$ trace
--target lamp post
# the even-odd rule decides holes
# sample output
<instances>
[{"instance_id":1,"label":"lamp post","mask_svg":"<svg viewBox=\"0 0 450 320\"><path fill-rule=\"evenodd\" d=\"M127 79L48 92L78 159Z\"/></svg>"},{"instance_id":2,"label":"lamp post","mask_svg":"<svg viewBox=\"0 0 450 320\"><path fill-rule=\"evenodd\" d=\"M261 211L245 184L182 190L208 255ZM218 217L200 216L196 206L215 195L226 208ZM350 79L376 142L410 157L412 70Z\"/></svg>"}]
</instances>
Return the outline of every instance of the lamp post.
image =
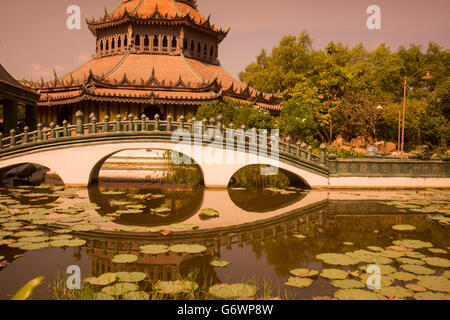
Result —
<instances>
[{"instance_id":1,"label":"lamp post","mask_svg":"<svg viewBox=\"0 0 450 320\"><path fill-rule=\"evenodd\" d=\"M421 78L424 80L430 80L434 78L430 73L431 68L424 68L420 70L419 70L409 77L404 77L404 89L403 106L402 127L401 151L401 159L405 158L404 157L404 141L405 123L406 103L407 84L408 84L410 80L416 76L418 74L425 71L428 71L426 75Z\"/></svg>"}]
</instances>

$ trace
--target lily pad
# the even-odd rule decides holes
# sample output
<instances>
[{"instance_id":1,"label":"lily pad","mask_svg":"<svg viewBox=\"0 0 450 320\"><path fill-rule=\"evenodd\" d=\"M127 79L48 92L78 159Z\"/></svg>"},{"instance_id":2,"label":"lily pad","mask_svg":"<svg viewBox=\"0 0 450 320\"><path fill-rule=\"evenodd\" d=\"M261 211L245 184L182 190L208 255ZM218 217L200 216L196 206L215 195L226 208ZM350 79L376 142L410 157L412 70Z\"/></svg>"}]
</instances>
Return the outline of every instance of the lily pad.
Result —
<instances>
[{"instance_id":1,"label":"lily pad","mask_svg":"<svg viewBox=\"0 0 450 320\"><path fill-rule=\"evenodd\" d=\"M200 287L195 282L187 281L158 281L154 287L154 289L163 294L170 295L186 294L188 293L195 292Z\"/></svg>"},{"instance_id":2,"label":"lily pad","mask_svg":"<svg viewBox=\"0 0 450 320\"><path fill-rule=\"evenodd\" d=\"M403 257L396 260L398 261L402 264L419 265L424 265L425 263L424 261L417 259L407 258Z\"/></svg>"},{"instance_id":3,"label":"lily pad","mask_svg":"<svg viewBox=\"0 0 450 320\"><path fill-rule=\"evenodd\" d=\"M437 248L429 248L428 251L429 251L436 254L447 254L447 251L443 249Z\"/></svg>"},{"instance_id":4,"label":"lily pad","mask_svg":"<svg viewBox=\"0 0 450 320\"><path fill-rule=\"evenodd\" d=\"M117 263L132 263L137 261L138 260L138 256L131 254L120 254L122 255L117 255L113 257L112 262Z\"/></svg>"},{"instance_id":5,"label":"lily pad","mask_svg":"<svg viewBox=\"0 0 450 320\"><path fill-rule=\"evenodd\" d=\"M450 260L444 258L436 257L426 257L421 259L424 261L425 261L425 263L431 266L437 267L448 268L450 267Z\"/></svg>"},{"instance_id":6,"label":"lily pad","mask_svg":"<svg viewBox=\"0 0 450 320\"><path fill-rule=\"evenodd\" d=\"M315 281L309 278L291 277L290 276L287 282L285 282L285 285L290 286L301 288L305 287L309 287Z\"/></svg>"},{"instance_id":7,"label":"lily pad","mask_svg":"<svg viewBox=\"0 0 450 320\"><path fill-rule=\"evenodd\" d=\"M415 265L401 265L400 267L405 270L412 273L416 274L425 275L430 275L435 273L435 270L423 266Z\"/></svg>"},{"instance_id":8,"label":"lily pad","mask_svg":"<svg viewBox=\"0 0 450 320\"><path fill-rule=\"evenodd\" d=\"M133 292L130 292L123 295L123 300L141 301L140 300L146 301L150 299L150 295L148 293L141 291L137 291Z\"/></svg>"},{"instance_id":9,"label":"lily pad","mask_svg":"<svg viewBox=\"0 0 450 320\"><path fill-rule=\"evenodd\" d=\"M380 283L381 287L387 287L393 284L393 280L391 277L392 272L391 274L387 275L383 275L382 274ZM368 286L367 282L370 276L372 276L372 274L365 273L360 276L361 280L361 281L366 287ZM369 284L372 285L372 283Z\"/></svg>"},{"instance_id":10,"label":"lily pad","mask_svg":"<svg viewBox=\"0 0 450 320\"><path fill-rule=\"evenodd\" d=\"M127 293L137 291L139 290L139 286L133 283L119 283L114 285L105 287L100 291L103 293L112 296L121 296Z\"/></svg>"},{"instance_id":11,"label":"lily pad","mask_svg":"<svg viewBox=\"0 0 450 320\"><path fill-rule=\"evenodd\" d=\"M119 272L115 274L120 282L124 282L137 283L142 281L146 279L147 277L148 276L144 273L140 272Z\"/></svg>"},{"instance_id":12,"label":"lily pad","mask_svg":"<svg viewBox=\"0 0 450 320\"><path fill-rule=\"evenodd\" d=\"M433 246L430 242L426 242L419 240L403 239L405 240L396 240L392 242L396 245L401 246L402 246L413 249L428 248L434 247Z\"/></svg>"},{"instance_id":13,"label":"lily pad","mask_svg":"<svg viewBox=\"0 0 450 320\"><path fill-rule=\"evenodd\" d=\"M411 281L417 279L417 277L416 275L411 273L398 271L399 272L396 272L389 274L389 277L395 280L404 281Z\"/></svg>"},{"instance_id":14,"label":"lily pad","mask_svg":"<svg viewBox=\"0 0 450 320\"><path fill-rule=\"evenodd\" d=\"M441 276L420 276L419 275L417 284L430 290L449 293L450 291L450 281L448 278Z\"/></svg>"},{"instance_id":15,"label":"lily pad","mask_svg":"<svg viewBox=\"0 0 450 320\"><path fill-rule=\"evenodd\" d=\"M423 287L416 284L410 283L405 285L406 288L413 291L414 292L426 292L427 290L427 289Z\"/></svg>"},{"instance_id":16,"label":"lily pad","mask_svg":"<svg viewBox=\"0 0 450 320\"><path fill-rule=\"evenodd\" d=\"M415 294L414 295L414 299L419 300L450 300L450 295L448 294L431 292L427 291L428 292L419 292Z\"/></svg>"},{"instance_id":17,"label":"lily pad","mask_svg":"<svg viewBox=\"0 0 450 320\"><path fill-rule=\"evenodd\" d=\"M219 217L219 212L217 210L209 208L205 209L202 209L199 214L202 217L210 218Z\"/></svg>"},{"instance_id":18,"label":"lily pad","mask_svg":"<svg viewBox=\"0 0 450 320\"><path fill-rule=\"evenodd\" d=\"M20 246L19 249L27 251L34 251L50 247L48 243L28 243L30 244L25 244Z\"/></svg>"},{"instance_id":19,"label":"lily pad","mask_svg":"<svg viewBox=\"0 0 450 320\"><path fill-rule=\"evenodd\" d=\"M117 276L116 278L116 274L112 273L105 273L98 277L91 277L84 279L84 282L88 283L94 286L107 286L115 282L116 282Z\"/></svg>"},{"instance_id":20,"label":"lily pad","mask_svg":"<svg viewBox=\"0 0 450 320\"><path fill-rule=\"evenodd\" d=\"M66 246L71 247L75 247L84 246L86 244L86 240L80 239L75 239L71 240L65 240L66 242Z\"/></svg>"},{"instance_id":21,"label":"lily pad","mask_svg":"<svg viewBox=\"0 0 450 320\"><path fill-rule=\"evenodd\" d=\"M76 225L71 227L72 230L79 232L85 232L92 231L100 229L101 228L97 225L89 224L85 224L83 225Z\"/></svg>"},{"instance_id":22,"label":"lily pad","mask_svg":"<svg viewBox=\"0 0 450 320\"><path fill-rule=\"evenodd\" d=\"M225 267L229 265L231 263L227 261L220 261L216 260L211 262L210 261L210 265L216 267Z\"/></svg>"},{"instance_id":23,"label":"lily pad","mask_svg":"<svg viewBox=\"0 0 450 320\"><path fill-rule=\"evenodd\" d=\"M170 247L169 250L176 253L187 253L196 254L205 252L207 249L205 246L196 244L178 244L180 245L175 245Z\"/></svg>"},{"instance_id":24,"label":"lily pad","mask_svg":"<svg viewBox=\"0 0 450 320\"><path fill-rule=\"evenodd\" d=\"M336 279L344 280L345 279L349 276L348 272L338 269L323 269L321 274L320 275L321 277L335 280Z\"/></svg>"},{"instance_id":25,"label":"lily pad","mask_svg":"<svg viewBox=\"0 0 450 320\"><path fill-rule=\"evenodd\" d=\"M104 301L111 301L116 299L113 296L105 294L101 292L95 294L95 300Z\"/></svg>"},{"instance_id":26,"label":"lily pad","mask_svg":"<svg viewBox=\"0 0 450 320\"><path fill-rule=\"evenodd\" d=\"M14 237L18 238L27 237L36 237L44 235L45 233L41 231L22 231L14 234Z\"/></svg>"},{"instance_id":27,"label":"lily pad","mask_svg":"<svg viewBox=\"0 0 450 320\"><path fill-rule=\"evenodd\" d=\"M381 294L389 298L393 298L402 299L410 297L414 296L413 295L413 293L409 290L405 288L398 286L393 286L389 287L382 287L380 291Z\"/></svg>"},{"instance_id":28,"label":"lily pad","mask_svg":"<svg viewBox=\"0 0 450 320\"><path fill-rule=\"evenodd\" d=\"M416 227L411 225L404 224L400 225L395 225L391 228L397 231L415 231L416 229Z\"/></svg>"},{"instance_id":29,"label":"lily pad","mask_svg":"<svg viewBox=\"0 0 450 320\"><path fill-rule=\"evenodd\" d=\"M330 253L324 253L316 256L317 259L321 260L325 263L332 265L353 265L358 263L359 262L355 259L344 254Z\"/></svg>"},{"instance_id":30,"label":"lily pad","mask_svg":"<svg viewBox=\"0 0 450 320\"><path fill-rule=\"evenodd\" d=\"M243 299L241 300L249 299L253 299L258 289L254 286L246 284L219 284L213 286L209 288L209 294L217 298L226 300L237 299ZM309 279L303 279L306 280L311 280Z\"/></svg>"},{"instance_id":31,"label":"lily pad","mask_svg":"<svg viewBox=\"0 0 450 320\"><path fill-rule=\"evenodd\" d=\"M334 293L334 297L338 298L340 300L380 300L384 299L381 296L369 291L361 289L340 289Z\"/></svg>"},{"instance_id":32,"label":"lily pad","mask_svg":"<svg viewBox=\"0 0 450 320\"><path fill-rule=\"evenodd\" d=\"M160 254L164 254L168 252L169 252L169 247L165 245L148 245L144 246L141 246L140 249L142 253L147 254L157 255Z\"/></svg>"}]
</instances>

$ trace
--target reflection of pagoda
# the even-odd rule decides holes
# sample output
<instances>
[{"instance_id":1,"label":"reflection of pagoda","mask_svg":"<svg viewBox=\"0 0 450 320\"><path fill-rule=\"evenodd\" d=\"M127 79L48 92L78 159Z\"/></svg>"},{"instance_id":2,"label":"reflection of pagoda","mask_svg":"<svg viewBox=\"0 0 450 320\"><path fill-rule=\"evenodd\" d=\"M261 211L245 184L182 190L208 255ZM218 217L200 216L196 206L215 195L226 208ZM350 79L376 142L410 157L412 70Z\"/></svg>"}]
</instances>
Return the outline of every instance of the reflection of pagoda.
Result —
<instances>
[{"instance_id":1,"label":"reflection of pagoda","mask_svg":"<svg viewBox=\"0 0 450 320\"><path fill-rule=\"evenodd\" d=\"M199 13L195 0L122 0L120 5L111 13L107 13L98 20L86 20L89 28L96 38L96 52L91 60L66 76L59 78L55 75L53 82L26 83L40 92L41 96L39 103L39 122L47 125L51 122L61 124L64 119L74 124L74 114L79 109L83 110L87 122L90 114L94 113L99 122L108 114L113 121L118 113L124 117L131 113L139 116L144 114L152 120L157 113L163 117L170 115L176 120L181 116L193 116L200 105L207 102L218 100L225 96L242 102L250 103L274 112L279 112L280 108L274 104L276 98L253 90L236 79L221 67L218 58L219 43L226 37L229 29L224 30L212 24L209 18L205 18Z\"/></svg>"}]
</instances>

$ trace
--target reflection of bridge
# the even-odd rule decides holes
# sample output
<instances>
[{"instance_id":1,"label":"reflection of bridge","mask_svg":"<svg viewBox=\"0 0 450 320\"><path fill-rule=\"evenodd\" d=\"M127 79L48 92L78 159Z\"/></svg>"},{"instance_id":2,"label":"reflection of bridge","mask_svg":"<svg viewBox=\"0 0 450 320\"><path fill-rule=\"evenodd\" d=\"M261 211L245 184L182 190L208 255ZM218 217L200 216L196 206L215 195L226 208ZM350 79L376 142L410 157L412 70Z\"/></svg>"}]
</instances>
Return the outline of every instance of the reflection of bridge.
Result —
<instances>
[{"instance_id":1,"label":"reflection of bridge","mask_svg":"<svg viewBox=\"0 0 450 320\"><path fill-rule=\"evenodd\" d=\"M275 161L268 156L260 156L279 153L278 167L285 172L295 175L312 187L450 187L450 164L449 159L426 161L377 158L350 160L337 160L332 157L326 159L325 146L321 148L320 157L313 154L311 147L280 142L269 138L271 146L259 146L259 139L264 138L253 131L236 130L233 138L228 140L228 134L222 141L209 137L214 143L201 141L200 157L205 154L226 164L209 163L198 159L199 154L194 143L210 135L214 136L225 131L220 119L208 123L205 119L200 126L192 122L186 122L182 116L176 123L169 116L167 121L140 119L130 117L124 120L119 116L112 122L107 116L102 123L98 123L93 114L90 123L83 123L83 113L77 112L77 125L69 125L66 121L61 128L53 124L44 131L41 124L36 131L16 135L12 129L10 137L0 139L0 166L4 168L24 163L36 163L49 168L59 174L66 185L77 185L86 186L97 181L100 168L106 159L123 150L138 149L156 149L179 150L200 164L206 187L226 187L234 173L245 166L259 163L273 165ZM188 140L190 147L180 149L179 141L172 141L172 132L176 129L185 129L193 135ZM227 142L235 146L236 141L246 141L241 149L226 150ZM214 133L205 131L210 129L217 129Z\"/></svg>"}]
</instances>

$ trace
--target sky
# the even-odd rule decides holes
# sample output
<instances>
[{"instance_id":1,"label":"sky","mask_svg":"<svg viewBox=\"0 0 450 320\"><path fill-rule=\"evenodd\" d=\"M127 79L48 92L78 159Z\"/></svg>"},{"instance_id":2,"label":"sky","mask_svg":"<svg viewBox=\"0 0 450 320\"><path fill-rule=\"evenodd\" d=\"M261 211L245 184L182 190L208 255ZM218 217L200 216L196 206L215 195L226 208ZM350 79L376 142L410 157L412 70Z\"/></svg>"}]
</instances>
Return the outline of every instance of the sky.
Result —
<instances>
[{"instance_id":1,"label":"sky","mask_svg":"<svg viewBox=\"0 0 450 320\"><path fill-rule=\"evenodd\" d=\"M253 0L197 0L199 10L205 16L211 15L211 22L222 27L232 27L229 35L222 43L219 50L219 58L222 64L227 70L236 75L254 60L264 47L269 53L284 35L299 35L302 30L307 30L314 40L314 48L323 49L331 41L340 42L351 47L361 42L369 49L374 49L381 43L387 43L394 51L400 46L407 46L411 43L420 44L426 48L429 41L434 41L446 48L450 48L450 0ZM109 12L117 7L121 0L18 0L12 1L2 0L0 4L0 62L16 79L53 79L53 67L59 75L66 74L88 60L94 52L94 38L83 21L85 16L98 18L103 16L105 6ZM82 24L81 30L68 30L65 22L69 16L66 11L69 5L77 5L81 8ZM366 9L372 5L377 5L381 11L381 30L368 30L366 22L369 16Z\"/></svg>"}]
</instances>

